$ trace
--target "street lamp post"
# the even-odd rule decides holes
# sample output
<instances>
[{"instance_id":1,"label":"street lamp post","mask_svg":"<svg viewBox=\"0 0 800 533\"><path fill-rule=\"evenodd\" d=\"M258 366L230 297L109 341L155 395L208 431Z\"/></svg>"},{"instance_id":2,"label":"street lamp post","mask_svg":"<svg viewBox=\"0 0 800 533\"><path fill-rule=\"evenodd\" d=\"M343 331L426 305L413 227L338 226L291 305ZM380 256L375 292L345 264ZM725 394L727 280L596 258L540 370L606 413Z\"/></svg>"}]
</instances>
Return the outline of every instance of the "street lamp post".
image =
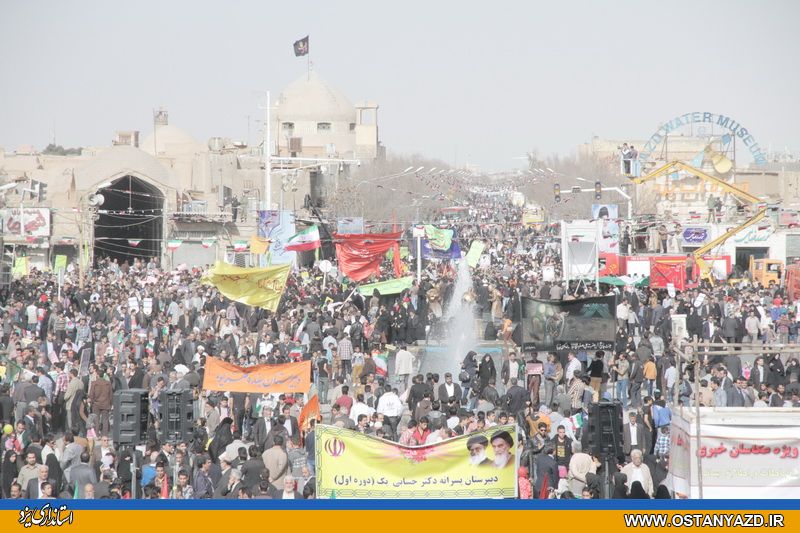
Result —
<instances>
[{"instance_id":1,"label":"street lamp post","mask_svg":"<svg viewBox=\"0 0 800 533\"><path fill-rule=\"evenodd\" d=\"M267 210L271 209L271 202L272 198L271 183L271 114L270 110L271 106L271 92L267 90L266 95L265 117L266 121L266 138L264 144L265 173L264 177L265 183L266 205Z\"/></svg>"},{"instance_id":2,"label":"street lamp post","mask_svg":"<svg viewBox=\"0 0 800 533\"><path fill-rule=\"evenodd\" d=\"M78 226L79 238L78 268L79 282L79 288L84 289L84 281L85 265L84 267L86 241L85 234L85 223L86 225L85 215L88 210L92 215L91 219L94 223L95 208L102 204L103 200L102 194L95 200L94 198L88 202L86 202L88 196L96 194L98 190L110 187L114 184L110 181L106 181L87 191L78 198L78 214L76 222ZM93 264L94 253L92 250L92 259L91 263Z\"/></svg>"}]
</instances>

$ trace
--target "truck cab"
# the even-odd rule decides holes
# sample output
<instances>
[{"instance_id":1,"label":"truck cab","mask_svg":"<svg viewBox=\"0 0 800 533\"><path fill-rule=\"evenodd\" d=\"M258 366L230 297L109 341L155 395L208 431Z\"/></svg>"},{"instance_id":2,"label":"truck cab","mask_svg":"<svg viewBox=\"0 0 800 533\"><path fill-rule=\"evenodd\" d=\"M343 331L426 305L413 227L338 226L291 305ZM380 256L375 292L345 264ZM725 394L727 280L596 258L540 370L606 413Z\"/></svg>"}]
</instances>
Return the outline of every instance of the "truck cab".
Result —
<instances>
[{"instance_id":1,"label":"truck cab","mask_svg":"<svg viewBox=\"0 0 800 533\"><path fill-rule=\"evenodd\" d=\"M782 260L764 259L753 259L751 256L750 263L750 270L753 283L759 283L764 287L768 287L772 282L776 285L780 285L784 269L784 264Z\"/></svg>"}]
</instances>

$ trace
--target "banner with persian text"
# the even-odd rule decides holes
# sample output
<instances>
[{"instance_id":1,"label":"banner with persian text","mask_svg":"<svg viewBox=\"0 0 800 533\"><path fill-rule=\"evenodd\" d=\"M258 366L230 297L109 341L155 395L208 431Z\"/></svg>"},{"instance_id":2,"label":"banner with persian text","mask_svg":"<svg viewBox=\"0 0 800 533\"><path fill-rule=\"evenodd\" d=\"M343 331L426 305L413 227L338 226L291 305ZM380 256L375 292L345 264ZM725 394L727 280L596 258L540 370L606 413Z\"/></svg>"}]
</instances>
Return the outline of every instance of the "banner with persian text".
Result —
<instances>
[{"instance_id":1,"label":"banner with persian text","mask_svg":"<svg viewBox=\"0 0 800 533\"><path fill-rule=\"evenodd\" d=\"M449 439L430 445L410 447L342 428L332 426L318 425L315 433L316 442L317 498L362 498L381 499L414 498L438 499L443 498L515 498L517 494L517 471L519 460L516 425L496 426L491 429Z\"/></svg>"},{"instance_id":2,"label":"banner with persian text","mask_svg":"<svg viewBox=\"0 0 800 533\"><path fill-rule=\"evenodd\" d=\"M214 357L207 357L203 380L203 389L217 391L255 393L308 393L310 388L310 379L311 365L310 361L276 365L259 365L248 367L243 367L231 364Z\"/></svg>"},{"instance_id":3,"label":"banner with persian text","mask_svg":"<svg viewBox=\"0 0 800 533\"><path fill-rule=\"evenodd\" d=\"M750 498L799 498L800 492L800 424L797 420L798 408L706 408L701 410L701 435L698 440L694 417L686 413L673 417L670 429L670 456L669 471L675 491L690 498L699 498L701 485L704 498L733 498L745 490Z\"/></svg>"}]
</instances>

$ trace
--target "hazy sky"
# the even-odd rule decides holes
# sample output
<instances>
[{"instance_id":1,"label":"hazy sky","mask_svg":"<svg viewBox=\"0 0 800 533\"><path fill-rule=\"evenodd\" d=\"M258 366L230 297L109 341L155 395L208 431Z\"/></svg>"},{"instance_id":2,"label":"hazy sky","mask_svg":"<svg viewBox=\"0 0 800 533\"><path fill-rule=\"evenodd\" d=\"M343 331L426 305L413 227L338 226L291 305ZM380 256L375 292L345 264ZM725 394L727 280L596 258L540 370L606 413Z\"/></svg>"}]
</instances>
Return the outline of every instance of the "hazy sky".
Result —
<instances>
[{"instance_id":1,"label":"hazy sky","mask_svg":"<svg viewBox=\"0 0 800 533\"><path fill-rule=\"evenodd\" d=\"M306 60L293 57L292 42L309 33L314 70L355 101L366 98L379 102L380 139L392 151L477 163L491 170L521 165L511 158L535 147L542 154L571 152L594 134L610 138L647 138L664 121L689 111L709 111L732 116L746 126L764 147L800 149L800 68L799 1L660 1L442 2L432 1L372 2L180 1L72 1L3 0L0 12L0 145L10 150L24 143L44 148L55 129L58 143L65 146L108 145L116 130L139 129L145 136L152 128L152 109L161 105L169 109L170 121L204 141L213 136L247 139L247 115L258 116L257 91L269 89L276 93L306 71ZM260 138L253 123L251 141Z\"/></svg>"}]
</instances>

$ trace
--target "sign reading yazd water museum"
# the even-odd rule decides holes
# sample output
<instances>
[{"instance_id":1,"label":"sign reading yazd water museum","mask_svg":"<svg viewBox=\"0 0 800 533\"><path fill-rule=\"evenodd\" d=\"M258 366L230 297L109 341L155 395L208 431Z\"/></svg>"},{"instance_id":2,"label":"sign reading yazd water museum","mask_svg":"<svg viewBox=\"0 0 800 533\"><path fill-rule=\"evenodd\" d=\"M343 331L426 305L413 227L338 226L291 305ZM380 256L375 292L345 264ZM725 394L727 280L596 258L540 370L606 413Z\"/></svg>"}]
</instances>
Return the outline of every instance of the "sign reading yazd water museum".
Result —
<instances>
[{"instance_id":1,"label":"sign reading yazd water museum","mask_svg":"<svg viewBox=\"0 0 800 533\"><path fill-rule=\"evenodd\" d=\"M741 139L751 154L756 165L763 165L767 163L766 155L747 128L743 127L740 123L730 117L707 112L691 112L676 117L663 124L648 140L640 152L639 157L640 161L647 161L652 153L661 143L669 133L686 125L697 123L708 123L728 129L732 135Z\"/></svg>"}]
</instances>

